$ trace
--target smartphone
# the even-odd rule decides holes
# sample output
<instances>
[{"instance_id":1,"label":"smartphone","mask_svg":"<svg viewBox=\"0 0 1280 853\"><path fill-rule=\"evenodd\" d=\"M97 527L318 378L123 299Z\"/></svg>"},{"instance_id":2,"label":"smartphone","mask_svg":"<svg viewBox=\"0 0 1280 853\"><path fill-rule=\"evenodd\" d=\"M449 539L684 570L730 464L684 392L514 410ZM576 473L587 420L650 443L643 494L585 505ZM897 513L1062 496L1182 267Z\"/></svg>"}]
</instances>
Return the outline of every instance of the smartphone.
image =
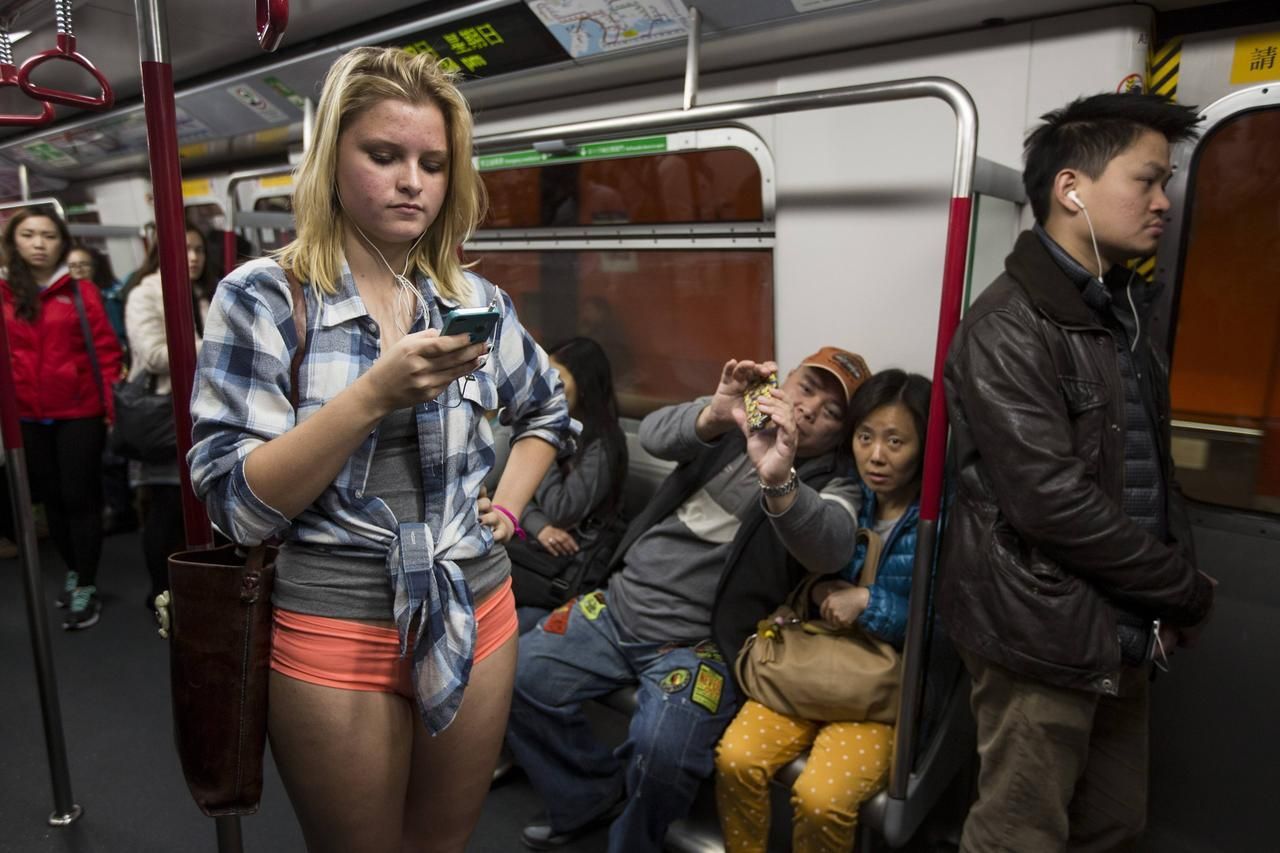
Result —
<instances>
[{"instance_id":1,"label":"smartphone","mask_svg":"<svg viewBox=\"0 0 1280 853\"><path fill-rule=\"evenodd\" d=\"M458 308L447 313L443 318L443 326L440 336L452 336L466 333L470 335L470 343L474 344L489 340L492 336L502 313L496 306L479 308Z\"/></svg>"},{"instance_id":2,"label":"smartphone","mask_svg":"<svg viewBox=\"0 0 1280 853\"><path fill-rule=\"evenodd\" d=\"M767 428L771 422L771 418L759 409L758 402L761 398L770 396L773 390L778 387L777 373L773 373L765 379L757 382L748 388L744 394L744 401L747 417L748 429L754 433Z\"/></svg>"}]
</instances>

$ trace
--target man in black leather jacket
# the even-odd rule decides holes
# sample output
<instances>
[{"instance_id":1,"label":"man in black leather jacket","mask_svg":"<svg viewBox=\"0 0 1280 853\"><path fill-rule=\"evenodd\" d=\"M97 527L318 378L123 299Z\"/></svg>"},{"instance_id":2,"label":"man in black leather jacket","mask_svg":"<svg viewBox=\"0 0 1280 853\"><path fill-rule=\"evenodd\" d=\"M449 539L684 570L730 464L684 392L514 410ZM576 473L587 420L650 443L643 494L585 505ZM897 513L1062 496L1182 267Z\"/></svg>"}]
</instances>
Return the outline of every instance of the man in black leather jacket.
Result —
<instances>
[{"instance_id":1,"label":"man in black leather jacket","mask_svg":"<svg viewBox=\"0 0 1280 853\"><path fill-rule=\"evenodd\" d=\"M1154 252L1169 205L1170 144L1193 135L1196 113L1155 96L1107 94L1083 99L1048 114L1027 140L1024 182L1038 224L1020 236L1002 274L969 310L950 351L945 377L959 475L958 493L943 546L939 594L941 616L970 669L981 761L979 796L964 827L963 851L1112 850L1133 842L1146 823L1149 651L1158 645L1190 644L1213 604L1213 583L1195 568L1190 533L1169 457L1168 365L1148 337L1154 289L1124 266L1126 261Z\"/></svg>"}]
</instances>

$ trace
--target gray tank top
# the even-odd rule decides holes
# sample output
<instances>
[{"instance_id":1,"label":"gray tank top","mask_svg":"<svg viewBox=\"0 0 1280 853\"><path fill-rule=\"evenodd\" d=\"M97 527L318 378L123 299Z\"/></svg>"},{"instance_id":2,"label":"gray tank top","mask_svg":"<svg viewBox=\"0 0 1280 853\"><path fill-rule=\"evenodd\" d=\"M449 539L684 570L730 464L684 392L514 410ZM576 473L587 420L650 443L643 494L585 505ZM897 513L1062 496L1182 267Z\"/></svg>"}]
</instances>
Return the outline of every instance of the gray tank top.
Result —
<instances>
[{"instance_id":1,"label":"gray tank top","mask_svg":"<svg viewBox=\"0 0 1280 853\"><path fill-rule=\"evenodd\" d=\"M382 557L338 555L321 548L285 543L277 558L273 605L287 610L330 618L392 620L394 596L387 574L385 561ZM365 490L365 494L383 499L400 522L424 521L422 477L414 409L408 408L395 411L379 422L377 441ZM504 546L496 545L484 556L457 561L477 603L509 578L511 565Z\"/></svg>"}]
</instances>

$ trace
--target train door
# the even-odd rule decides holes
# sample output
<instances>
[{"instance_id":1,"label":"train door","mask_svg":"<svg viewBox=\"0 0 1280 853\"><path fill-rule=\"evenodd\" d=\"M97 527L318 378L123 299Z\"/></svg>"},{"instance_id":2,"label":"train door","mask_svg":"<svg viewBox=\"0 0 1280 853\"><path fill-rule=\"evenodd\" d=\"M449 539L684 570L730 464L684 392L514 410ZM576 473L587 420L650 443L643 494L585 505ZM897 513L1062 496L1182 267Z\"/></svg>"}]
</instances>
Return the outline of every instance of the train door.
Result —
<instances>
[{"instance_id":1,"label":"train door","mask_svg":"<svg viewBox=\"0 0 1280 853\"><path fill-rule=\"evenodd\" d=\"M1170 230L1160 251L1157 268L1169 287L1173 451L1180 482L1191 503L1199 566L1220 581L1215 612L1199 648L1172 658L1172 671L1154 684L1151 741L1151 823L1145 849L1165 852L1274 850L1274 793L1280 789L1280 741L1275 734L1274 706L1280 695L1280 469L1280 82L1235 92L1207 109L1200 140L1176 151Z\"/></svg>"}]
</instances>

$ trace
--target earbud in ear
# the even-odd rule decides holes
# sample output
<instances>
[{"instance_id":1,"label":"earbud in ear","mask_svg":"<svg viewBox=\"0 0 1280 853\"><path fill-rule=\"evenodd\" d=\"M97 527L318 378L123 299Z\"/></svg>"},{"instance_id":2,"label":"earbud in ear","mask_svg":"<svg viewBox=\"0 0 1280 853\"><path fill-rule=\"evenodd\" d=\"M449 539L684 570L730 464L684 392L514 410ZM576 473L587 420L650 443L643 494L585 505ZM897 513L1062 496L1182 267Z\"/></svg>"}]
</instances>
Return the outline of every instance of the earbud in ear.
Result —
<instances>
[{"instance_id":1,"label":"earbud in ear","mask_svg":"<svg viewBox=\"0 0 1280 853\"><path fill-rule=\"evenodd\" d=\"M1066 197L1077 205L1079 209L1083 211L1086 207L1085 205L1078 195L1077 191L1071 190L1066 193Z\"/></svg>"}]
</instances>

